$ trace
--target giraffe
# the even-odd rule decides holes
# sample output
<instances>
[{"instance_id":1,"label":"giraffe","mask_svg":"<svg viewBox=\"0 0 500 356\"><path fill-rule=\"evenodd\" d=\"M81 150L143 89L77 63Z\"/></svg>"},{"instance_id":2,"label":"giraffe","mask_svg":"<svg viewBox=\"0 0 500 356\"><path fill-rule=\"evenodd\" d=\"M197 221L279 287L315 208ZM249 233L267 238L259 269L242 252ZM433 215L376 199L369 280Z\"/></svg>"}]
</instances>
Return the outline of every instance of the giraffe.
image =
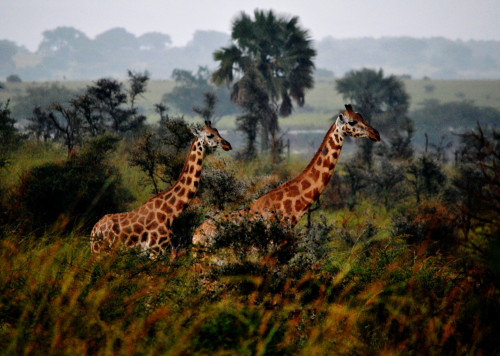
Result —
<instances>
[{"instance_id":1,"label":"giraffe","mask_svg":"<svg viewBox=\"0 0 500 356\"><path fill-rule=\"evenodd\" d=\"M155 196L139 207L129 212L106 215L97 222L91 231L91 251L95 253L119 246L130 248L137 247L144 252L148 251L151 258L155 258L157 255L165 253L170 244L172 233L171 227L173 222L187 206L197 191L201 175L203 159L206 151L206 147L219 147L226 151L231 150L231 144L222 138L217 130L211 126L210 121L205 121L205 127L202 131L193 130L194 138L180 176L170 189Z\"/></svg>"},{"instance_id":2,"label":"giraffe","mask_svg":"<svg viewBox=\"0 0 500 356\"><path fill-rule=\"evenodd\" d=\"M249 214L267 219L276 217L284 224L295 226L301 218L318 198L327 186L332 176L343 145L345 136L350 136L356 138L366 137L375 142L380 141L380 134L366 122L360 113L354 111L351 105L345 105L346 111L340 114L330 128L316 153L309 164L300 175L265 194L251 203L248 210L243 210L231 216L226 216L225 219L241 220L242 216ZM211 218L198 227L193 236L193 245L206 245L215 234L216 230L216 223Z\"/></svg>"}]
</instances>

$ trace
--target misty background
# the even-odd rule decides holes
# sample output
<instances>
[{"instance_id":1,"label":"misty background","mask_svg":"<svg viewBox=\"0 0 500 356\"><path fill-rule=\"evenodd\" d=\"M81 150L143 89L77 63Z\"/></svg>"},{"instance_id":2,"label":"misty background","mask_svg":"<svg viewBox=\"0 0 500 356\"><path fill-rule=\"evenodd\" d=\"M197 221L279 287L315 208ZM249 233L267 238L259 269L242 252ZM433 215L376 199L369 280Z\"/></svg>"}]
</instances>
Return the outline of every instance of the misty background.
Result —
<instances>
[{"instance_id":1,"label":"misty background","mask_svg":"<svg viewBox=\"0 0 500 356\"><path fill-rule=\"evenodd\" d=\"M213 51L230 43L230 33L212 30L196 30L189 41L183 46L175 46L169 33L148 32L138 36L123 27L110 28L92 38L83 31L71 26L61 26L43 31L42 38L37 49L33 51L7 38L0 39L0 78L16 75L24 81L63 80L84 80L104 77L123 78L127 69L149 72L153 79L169 79L174 69L178 68L195 71L202 65L212 70L217 66L212 57ZM426 78L439 79L500 79L500 40L453 40L442 37L421 38L409 37L389 37L337 38L327 36L313 43L318 55L315 59L316 77L341 77L350 70L365 68L382 69L387 73L418 79Z\"/></svg>"}]
</instances>

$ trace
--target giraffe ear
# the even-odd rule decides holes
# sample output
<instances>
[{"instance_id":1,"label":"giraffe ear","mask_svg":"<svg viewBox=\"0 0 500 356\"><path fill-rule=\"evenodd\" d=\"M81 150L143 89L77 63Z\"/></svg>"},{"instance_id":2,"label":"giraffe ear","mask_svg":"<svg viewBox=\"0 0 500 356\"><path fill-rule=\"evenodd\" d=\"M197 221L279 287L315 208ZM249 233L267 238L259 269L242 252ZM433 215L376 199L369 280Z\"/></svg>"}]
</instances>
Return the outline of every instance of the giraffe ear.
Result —
<instances>
[{"instance_id":1,"label":"giraffe ear","mask_svg":"<svg viewBox=\"0 0 500 356\"><path fill-rule=\"evenodd\" d=\"M340 123L344 124L346 121L343 115L341 114L343 113L340 113L337 119Z\"/></svg>"}]
</instances>

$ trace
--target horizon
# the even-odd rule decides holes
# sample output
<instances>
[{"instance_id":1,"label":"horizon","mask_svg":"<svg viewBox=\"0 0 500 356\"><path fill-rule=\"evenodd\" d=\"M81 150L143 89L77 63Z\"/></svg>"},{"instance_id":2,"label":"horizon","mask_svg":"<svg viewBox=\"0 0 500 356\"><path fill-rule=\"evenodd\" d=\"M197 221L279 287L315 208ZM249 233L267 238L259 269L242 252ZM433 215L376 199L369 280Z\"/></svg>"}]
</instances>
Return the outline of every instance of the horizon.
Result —
<instances>
[{"instance_id":1,"label":"horizon","mask_svg":"<svg viewBox=\"0 0 500 356\"><path fill-rule=\"evenodd\" d=\"M376 3L366 0L353 0L348 3L340 0L327 2L319 1L289 0L246 1L236 0L229 3L223 0L204 2L197 0L187 0L180 2L168 0L160 4L152 0L146 0L140 3L129 0L112 0L81 2L77 0L68 0L62 3L57 0L46 0L42 2L30 0L5 0L0 3L0 11L6 20L0 23L0 40L8 40L35 53L43 38L43 32L53 30L58 27L73 27L92 39L112 28L123 28L137 37L147 32L159 32L170 36L174 47L182 47L192 40L195 31L213 31L231 34L231 22L242 12L253 14L254 9L272 10L281 15L298 17L302 28L308 31L313 41L318 42L329 37L336 39L408 37L422 39L440 37L455 41L499 41L500 37L496 24L496 14L500 13L500 3L492 0L480 0L472 2L465 0L435 2L428 0L401 2L397 0L386 0Z\"/></svg>"}]
</instances>

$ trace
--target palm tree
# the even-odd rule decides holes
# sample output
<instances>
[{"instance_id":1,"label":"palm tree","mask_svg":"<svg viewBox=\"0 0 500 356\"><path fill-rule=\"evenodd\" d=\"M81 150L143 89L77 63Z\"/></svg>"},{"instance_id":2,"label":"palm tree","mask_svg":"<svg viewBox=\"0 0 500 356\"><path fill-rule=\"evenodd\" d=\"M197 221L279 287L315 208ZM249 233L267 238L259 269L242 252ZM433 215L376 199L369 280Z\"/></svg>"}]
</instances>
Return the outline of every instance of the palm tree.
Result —
<instances>
[{"instance_id":1,"label":"palm tree","mask_svg":"<svg viewBox=\"0 0 500 356\"><path fill-rule=\"evenodd\" d=\"M271 139L271 154L274 160L278 157L278 134L279 130L278 117L285 117L291 114L293 108L292 99L301 107L305 101L305 90L313 87L313 76L314 64L312 60L316 54L307 31L300 28L298 17L276 16L273 11L254 10L254 19L243 12L237 17L232 26L232 44L214 52L214 59L219 62L219 67L213 74L213 79L216 84L226 83L228 86L232 85L231 94L231 99L245 109L257 105L261 114L259 122L262 129L262 148L267 149ZM260 97L261 103L250 103L248 103ZM259 91L258 95L250 93L255 90Z\"/></svg>"}]
</instances>

